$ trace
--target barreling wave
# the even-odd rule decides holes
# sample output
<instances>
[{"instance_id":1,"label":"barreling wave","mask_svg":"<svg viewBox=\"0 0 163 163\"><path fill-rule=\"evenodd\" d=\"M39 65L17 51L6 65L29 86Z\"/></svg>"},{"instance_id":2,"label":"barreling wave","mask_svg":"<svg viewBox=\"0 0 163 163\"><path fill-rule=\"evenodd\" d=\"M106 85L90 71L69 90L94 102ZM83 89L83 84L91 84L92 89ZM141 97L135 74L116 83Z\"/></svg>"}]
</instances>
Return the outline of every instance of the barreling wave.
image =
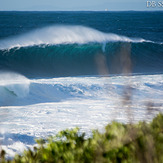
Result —
<instances>
[{"instance_id":1,"label":"barreling wave","mask_svg":"<svg viewBox=\"0 0 163 163\"><path fill-rule=\"evenodd\" d=\"M142 39L133 39L123 36L112 34L106 34L90 28L79 26L53 26L34 31L30 33L17 37L0 41L0 69L3 70L15 71L27 76L28 77L45 77L68 76L91 75L99 75L99 65L103 68L103 64L105 64L104 68L108 69L107 73L118 74L123 73L123 68L128 63L124 60L131 60L130 67L131 71L135 73L162 73L163 67L163 45L155 42L149 41Z\"/></svg>"}]
</instances>

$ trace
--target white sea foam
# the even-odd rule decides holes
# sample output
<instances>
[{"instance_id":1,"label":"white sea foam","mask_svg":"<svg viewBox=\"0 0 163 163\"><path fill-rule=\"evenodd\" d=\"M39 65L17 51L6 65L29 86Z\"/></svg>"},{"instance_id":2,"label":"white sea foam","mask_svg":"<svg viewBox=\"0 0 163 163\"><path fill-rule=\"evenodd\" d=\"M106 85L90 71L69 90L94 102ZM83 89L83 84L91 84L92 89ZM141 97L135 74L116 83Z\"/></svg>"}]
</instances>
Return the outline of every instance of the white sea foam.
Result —
<instances>
[{"instance_id":1,"label":"white sea foam","mask_svg":"<svg viewBox=\"0 0 163 163\"><path fill-rule=\"evenodd\" d=\"M17 73L9 72L0 72L0 106L3 105L12 105L17 98L23 98L27 96L29 92L30 81L25 77L24 76Z\"/></svg>"},{"instance_id":2,"label":"white sea foam","mask_svg":"<svg viewBox=\"0 0 163 163\"><path fill-rule=\"evenodd\" d=\"M12 158L15 152L21 152L22 150L35 144L34 139L40 137L44 137L55 134L59 131L68 128L76 127L76 126L80 127L82 131L86 131L88 134L91 129L99 128L100 130L104 125L113 120L121 121L125 123L129 121L126 110L130 107L133 115L132 120L134 121L145 120L149 120L160 111L163 109L163 75L151 75L129 76L96 77L71 77L47 79L34 79L30 80L30 90L26 97L19 99L17 98L16 102L9 105L11 106L6 106L0 107L0 129L4 132L0 132L0 143L7 152ZM123 105L123 99L126 87L129 87L132 92L132 100L129 104ZM152 115L147 115L146 106L148 102L154 102L153 106L154 110Z\"/></svg>"},{"instance_id":3,"label":"white sea foam","mask_svg":"<svg viewBox=\"0 0 163 163\"><path fill-rule=\"evenodd\" d=\"M47 27L40 29L35 30L25 34L5 39L1 40L0 41L0 49L8 49L16 47L21 47L39 45L43 44L47 45L66 44L75 44L73 43L83 44L91 42L105 43L108 42L115 42L119 41L126 42L141 42L148 41L141 38L130 38L125 36L121 36L116 34L110 33L104 33L94 29L82 26L70 26L66 25L58 26L53 26Z\"/></svg>"}]
</instances>

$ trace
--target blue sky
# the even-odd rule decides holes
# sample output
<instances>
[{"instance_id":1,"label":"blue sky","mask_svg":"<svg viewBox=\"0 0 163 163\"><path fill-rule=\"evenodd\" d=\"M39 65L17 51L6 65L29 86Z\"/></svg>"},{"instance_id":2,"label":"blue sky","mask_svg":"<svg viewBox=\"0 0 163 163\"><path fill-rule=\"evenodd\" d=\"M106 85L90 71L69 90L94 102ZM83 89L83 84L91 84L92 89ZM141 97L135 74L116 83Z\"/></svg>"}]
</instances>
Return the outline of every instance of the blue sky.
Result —
<instances>
[{"instance_id":1,"label":"blue sky","mask_svg":"<svg viewBox=\"0 0 163 163\"><path fill-rule=\"evenodd\" d=\"M84 10L103 11L106 9L107 9L111 11L116 10L116 11L127 10L163 10L163 7L160 8L157 6L153 8L151 7L147 8L146 4L147 2L147 0L0 0L0 10L12 10L31 11L73 11ZM159 0L158 1L155 2L159 2Z\"/></svg>"}]
</instances>

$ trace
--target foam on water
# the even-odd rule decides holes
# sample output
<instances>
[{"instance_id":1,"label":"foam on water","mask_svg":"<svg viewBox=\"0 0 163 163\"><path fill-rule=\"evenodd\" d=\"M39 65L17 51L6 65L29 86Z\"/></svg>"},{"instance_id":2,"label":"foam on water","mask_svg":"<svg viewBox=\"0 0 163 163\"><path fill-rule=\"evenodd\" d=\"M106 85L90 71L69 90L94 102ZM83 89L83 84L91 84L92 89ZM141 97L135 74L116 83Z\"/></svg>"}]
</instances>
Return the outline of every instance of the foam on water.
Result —
<instances>
[{"instance_id":1,"label":"foam on water","mask_svg":"<svg viewBox=\"0 0 163 163\"><path fill-rule=\"evenodd\" d=\"M116 120L125 123L129 121L126 110L130 108L132 111L134 121L145 120L149 120L160 111L163 109L163 75L149 75L131 76L91 77L69 77L45 79L31 79L30 82L24 77L17 74L17 80L21 78L23 83L25 82L30 83L29 92L22 98L17 98L14 102L7 106L0 107L0 127L1 131L0 138L1 147L6 150L9 157L13 157L16 152L21 153L25 148L32 147L35 143L35 138L44 137L55 134L59 131L68 128L76 127L76 126L80 127L82 131L86 131L88 134L91 129L99 128L100 130L104 125L113 120ZM130 104L123 105L124 95L124 91L126 87L129 87L132 92ZM146 109L148 102L153 103L154 110L148 117ZM0 85L7 86L2 81ZM7 81L13 84L15 82ZM16 150L15 146L19 147ZM20 84L19 80L16 81Z\"/></svg>"},{"instance_id":2,"label":"foam on water","mask_svg":"<svg viewBox=\"0 0 163 163\"><path fill-rule=\"evenodd\" d=\"M64 25L60 26L55 25L55 26L46 27L41 29L38 29L22 35L0 40L0 49L8 49L16 47L21 47L39 45L43 44L48 45L55 44L53 45L60 44L75 44L73 43L83 44L91 42L105 43L106 42L115 42L119 41L124 42L142 42L147 41L145 42L150 42L152 41L148 41L141 38L130 38L125 36L121 36L116 34L110 33L104 33L94 29L82 26L69 26Z\"/></svg>"},{"instance_id":3,"label":"foam on water","mask_svg":"<svg viewBox=\"0 0 163 163\"><path fill-rule=\"evenodd\" d=\"M24 76L17 73L9 72L0 72L0 106L5 105L11 105L15 102L14 101L18 99L19 100L26 97L28 95L29 91L30 81L25 77Z\"/></svg>"}]
</instances>

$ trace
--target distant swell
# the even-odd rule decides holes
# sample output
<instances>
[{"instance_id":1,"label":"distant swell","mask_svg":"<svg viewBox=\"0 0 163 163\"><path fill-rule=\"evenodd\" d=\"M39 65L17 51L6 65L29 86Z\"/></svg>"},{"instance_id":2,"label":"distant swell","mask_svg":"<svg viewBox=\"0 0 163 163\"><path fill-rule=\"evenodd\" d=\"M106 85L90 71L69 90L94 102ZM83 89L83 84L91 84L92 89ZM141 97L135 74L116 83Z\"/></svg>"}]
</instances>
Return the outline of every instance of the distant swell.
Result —
<instances>
[{"instance_id":1,"label":"distant swell","mask_svg":"<svg viewBox=\"0 0 163 163\"><path fill-rule=\"evenodd\" d=\"M130 38L125 36L121 36L116 34L110 33L104 33L94 29L82 26L50 26L52 27L41 28L43 29L38 29L28 33L21 35L1 40L0 41L0 49L10 49L16 47L23 47L30 46L43 45L41 44L48 45L67 44L76 44L74 43L81 44L86 44L91 42L96 43L116 42L120 41L121 42L152 42L141 38Z\"/></svg>"}]
</instances>

